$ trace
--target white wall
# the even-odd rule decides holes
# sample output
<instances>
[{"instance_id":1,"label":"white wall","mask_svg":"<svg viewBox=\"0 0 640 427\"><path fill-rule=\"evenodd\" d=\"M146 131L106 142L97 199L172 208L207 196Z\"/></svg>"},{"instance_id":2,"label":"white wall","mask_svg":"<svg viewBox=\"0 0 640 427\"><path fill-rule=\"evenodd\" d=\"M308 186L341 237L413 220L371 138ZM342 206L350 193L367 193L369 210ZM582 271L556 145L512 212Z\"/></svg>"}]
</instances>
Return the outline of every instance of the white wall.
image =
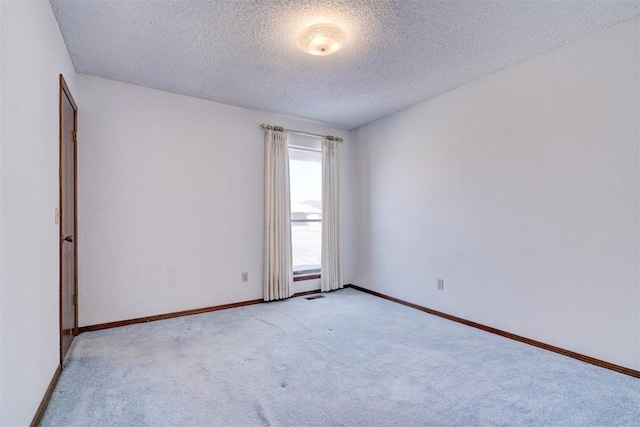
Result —
<instances>
[{"instance_id":1,"label":"white wall","mask_svg":"<svg viewBox=\"0 0 640 427\"><path fill-rule=\"evenodd\" d=\"M354 283L383 293L544 342L636 369L640 368L639 221L639 22L637 18L507 69L353 131L350 136L353 193L359 196L351 215L358 220L352 268ZM436 278L445 279L445 291L436 291Z\"/></svg>"},{"instance_id":2,"label":"white wall","mask_svg":"<svg viewBox=\"0 0 640 427\"><path fill-rule=\"evenodd\" d=\"M258 124L268 123L325 134L346 135L346 131L319 124L277 115L229 106L90 76L78 74L78 92L82 107L79 120L78 179L79 203L79 313L81 326L262 298L263 245L263 133ZM319 282L296 282L296 291L319 288ZM242 271L249 272L249 283L241 283ZM348 162L348 144L344 143L342 153Z\"/></svg>"},{"instance_id":3,"label":"white wall","mask_svg":"<svg viewBox=\"0 0 640 427\"><path fill-rule=\"evenodd\" d=\"M2 93L3 80L2 79L2 67L0 62L0 311L2 308L2 267L2 231L2 211L3 213L2 183L1 179L2 175L2 144L3 128L2 99L4 99ZM3 418L2 392L3 388L2 373L3 368L2 359L2 348L3 324L1 314L0 315L0 424ZM3 9L2 2L0 2L0 61L3 57L3 39L2 35Z\"/></svg>"},{"instance_id":4,"label":"white wall","mask_svg":"<svg viewBox=\"0 0 640 427\"><path fill-rule=\"evenodd\" d=\"M2 40L1 65L2 70L1 193L2 197L1 220L1 323L0 426L29 425L59 362L59 260L58 255L59 229L54 220L54 209L58 205L59 95L59 74L63 73L71 90L75 95L75 73L49 3L45 1L4 1L0 3Z\"/></svg>"}]
</instances>

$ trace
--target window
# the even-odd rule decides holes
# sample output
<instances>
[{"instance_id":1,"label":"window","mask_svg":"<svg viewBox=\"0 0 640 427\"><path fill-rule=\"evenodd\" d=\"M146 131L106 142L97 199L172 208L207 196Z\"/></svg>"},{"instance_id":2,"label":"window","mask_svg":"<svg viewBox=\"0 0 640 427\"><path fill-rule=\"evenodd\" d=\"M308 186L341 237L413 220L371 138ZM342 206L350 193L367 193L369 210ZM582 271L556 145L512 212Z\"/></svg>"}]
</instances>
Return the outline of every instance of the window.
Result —
<instances>
[{"instance_id":1,"label":"window","mask_svg":"<svg viewBox=\"0 0 640 427\"><path fill-rule=\"evenodd\" d=\"M321 272L321 225L322 203L322 154L319 148L311 148L304 146L290 145L289 149L290 163L291 220L292 236L292 254L294 275L301 275Z\"/></svg>"}]
</instances>

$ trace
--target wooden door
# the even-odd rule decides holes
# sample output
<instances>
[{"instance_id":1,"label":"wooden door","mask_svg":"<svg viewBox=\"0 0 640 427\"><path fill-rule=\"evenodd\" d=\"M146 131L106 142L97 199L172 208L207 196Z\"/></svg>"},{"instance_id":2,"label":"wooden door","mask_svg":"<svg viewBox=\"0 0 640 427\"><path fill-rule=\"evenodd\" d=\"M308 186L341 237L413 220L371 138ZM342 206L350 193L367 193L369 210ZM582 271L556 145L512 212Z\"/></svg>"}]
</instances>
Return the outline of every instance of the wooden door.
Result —
<instances>
[{"instance_id":1,"label":"wooden door","mask_svg":"<svg viewBox=\"0 0 640 427\"><path fill-rule=\"evenodd\" d=\"M76 171L77 159L76 155L77 107L62 75L60 75L60 358L61 364L77 332L77 234Z\"/></svg>"}]
</instances>

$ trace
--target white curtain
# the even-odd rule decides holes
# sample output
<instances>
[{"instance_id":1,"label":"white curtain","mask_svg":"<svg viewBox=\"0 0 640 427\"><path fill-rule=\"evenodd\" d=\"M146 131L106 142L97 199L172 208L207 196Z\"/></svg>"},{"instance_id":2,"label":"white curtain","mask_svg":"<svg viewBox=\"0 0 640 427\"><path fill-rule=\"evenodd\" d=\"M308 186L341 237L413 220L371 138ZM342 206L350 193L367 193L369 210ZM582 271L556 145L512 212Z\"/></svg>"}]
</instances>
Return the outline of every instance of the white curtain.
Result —
<instances>
[{"instance_id":1,"label":"white curtain","mask_svg":"<svg viewBox=\"0 0 640 427\"><path fill-rule=\"evenodd\" d=\"M287 298L293 295L293 275L292 266L290 200L289 167L289 159L287 135L283 132L267 130L265 134L265 254L264 277L264 300L268 301Z\"/></svg>"},{"instance_id":2,"label":"white curtain","mask_svg":"<svg viewBox=\"0 0 640 427\"><path fill-rule=\"evenodd\" d=\"M338 150L338 142L334 140L324 139L322 149L322 242L321 265L321 291L324 292L338 289L343 287L341 274L339 226L339 174L338 165L339 161Z\"/></svg>"}]
</instances>

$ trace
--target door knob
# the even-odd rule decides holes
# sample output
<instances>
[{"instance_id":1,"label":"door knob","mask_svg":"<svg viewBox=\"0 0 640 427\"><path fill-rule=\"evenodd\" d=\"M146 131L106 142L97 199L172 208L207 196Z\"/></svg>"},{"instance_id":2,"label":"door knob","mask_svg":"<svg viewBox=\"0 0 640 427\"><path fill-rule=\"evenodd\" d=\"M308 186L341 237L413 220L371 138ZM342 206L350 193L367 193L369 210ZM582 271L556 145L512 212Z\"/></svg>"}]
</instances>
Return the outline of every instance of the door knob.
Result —
<instances>
[{"instance_id":1,"label":"door knob","mask_svg":"<svg viewBox=\"0 0 640 427\"><path fill-rule=\"evenodd\" d=\"M67 235L69 236L65 236L62 240L68 242L73 242L73 235Z\"/></svg>"}]
</instances>

